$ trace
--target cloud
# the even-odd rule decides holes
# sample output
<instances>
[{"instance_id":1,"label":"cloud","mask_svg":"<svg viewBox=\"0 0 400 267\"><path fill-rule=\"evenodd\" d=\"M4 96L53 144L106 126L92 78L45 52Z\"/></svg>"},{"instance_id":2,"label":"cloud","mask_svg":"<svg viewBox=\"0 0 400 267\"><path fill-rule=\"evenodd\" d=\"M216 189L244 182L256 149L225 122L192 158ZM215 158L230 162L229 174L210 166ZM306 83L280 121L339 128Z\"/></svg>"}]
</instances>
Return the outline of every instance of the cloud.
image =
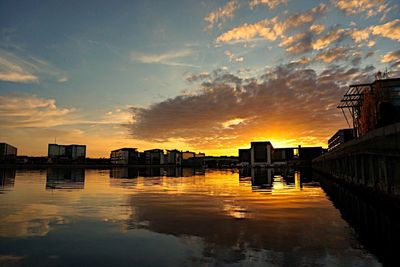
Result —
<instances>
[{"instance_id":1,"label":"cloud","mask_svg":"<svg viewBox=\"0 0 400 267\"><path fill-rule=\"evenodd\" d=\"M143 63L150 64L160 64L174 66L179 66L198 67L191 64L184 63L180 62L176 62L175 60L186 57L192 54L192 51L188 49L184 49L184 50L173 51L169 51L164 53L156 54L148 54L136 52L132 52L130 55L131 60L136 61Z\"/></svg>"},{"instance_id":2,"label":"cloud","mask_svg":"<svg viewBox=\"0 0 400 267\"><path fill-rule=\"evenodd\" d=\"M75 109L69 108L62 108L58 107L55 100L33 96L0 96L0 124L2 128L16 128L21 127L25 128L30 127L39 127L43 128L48 127L52 127L71 123L71 121L75 121L74 113Z\"/></svg>"},{"instance_id":3,"label":"cloud","mask_svg":"<svg viewBox=\"0 0 400 267\"><path fill-rule=\"evenodd\" d=\"M39 78L27 70L8 59L2 56L0 56L0 81L17 82L23 83L27 83L38 82Z\"/></svg>"},{"instance_id":4,"label":"cloud","mask_svg":"<svg viewBox=\"0 0 400 267\"><path fill-rule=\"evenodd\" d=\"M286 48L286 52L293 54L301 54L312 51L314 49L312 48L313 34L310 32L301 32L293 36L286 38L282 38L282 43L281 41L280 47L285 46L290 46Z\"/></svg>"},{"instance_id":5,"label":"cloud","mask_svg":"<svg viewBox=\"0 0 400 267\"><path fill-rule=\"evenodd\" d=\"M386 11L388 7L388 5L385 0L332 0L333 4L347 15L358 14L364 14L364 16L369 17L374 16L380 13L382 13Z\"/></svg>"},{"instance_id":6,"label":"cloud","mask_svg":"<svg viewBox=\"0 0 400 267\"><path fill-rule=\"evenodd\" d=\"M250 8L252 8L252 9L258 6L259 5L266 5L271 10L273 10L278 6L282 4L288 5L287 4L287 0L251 0L249 4Z\"/></svg>"},{"instance_id":7,"label":"cloud","mask_svg":"<svg viewBox=\"0 0 400 267\"><path fill-rule=\"evenodd\" d=\"M400 19L396 19L394 20L381 25L371 26L370 29L371 30L373 35L376 35L388 38L393 40L400 41Z\"/></svg>"},{"instance_id":8,"label":"cloud","mask_svg":"<svg viewBox=\"0 0 400 267\"><path fill-rule=\"evenodd\" d=\"M131 108L135 120L130 126L133 138L153 142L165 142L171 139L182 140L193 147L203 149L235 147L245 144L254 139L289 140L296 140L303 135L311 138L307 145L324 144L329 136L339 127L344 127L345 123L339 112L335 107L347 87L347 83L367 80L373 69L346 68L333 65L318 73L313 69L290 63L289 64L266 69L262 75L244 79L223 70L217 70L207 75L201 85L201 89L190 95L180 95L154 104L146 108ZM320 129L312 134L305 134L317 128Z\"/></svg>"},{"instance_id":9,"label":"cloud","mask_svg":"<svg viewBox=\"0 0 400 267\"><path fill-rule=\"evenodd\" d=\"M292 43L296 42L301 39L307 34L303 32L301 32L289 37L282 37L281 44L280 42L279 47L287 46L292 44Z\"/></svg>"},{"instance_id":10,"label":"cloud","mask_svg":"<svg viewBox=\"0 0 400 267\"><path fill-rule=\"evenodd\" d=\"M313 24L315 25L311 25L309 29L314 33L317 35L321 34L325 29L325 25L321 24Z\"/></svg>"},{"instance_id":11,"label":"cloud","mask_svg":"<svg viewBox=\"0 0 400 267\"><path fill-rule=\"evenodd\" d=\"M386 54L383 57L382 55L381 62L383 63L394 62L392 61L400 60L400 50L395 50L397 51L390 52Z\"/></svg>"},{"instance_id":12,"label":"cloud","mask_svg":"<svg viewBox=\"0 0 400 267\"><path fill-rule=\"evenodd\" d=\"M192 74L187 77L186 76L186 80L190 83L200 81L205 79L209 77L210 74L207 72L199 72L201 73Z\"/></svg>"},{"instance_id":13,"label":"cloud","mask_svg":"<svg viewBox=\"0 0 400 267\"><path fill-rule=\"evenodd\" d=\"M348 31L344 29L338 28L331 30L329 33L322 37L316 40L312 43L312 46L314 50L320 50L334 43L340 42L341 41L345 38L348 33Z\"/></svg>"},{"instance_id":14,"label":"cloud","mask_svg":"<svg viewBox=\"0 0 400 267\"><path fill-rule=\"evenodd\" d=\"M58 81L58 82L63 83L68 81L69 80L67 76L63 76L59 78Z\"/></svg>"},{"instance_id":15,"label":"cloud","mask_svg":"<svg viewBox=\"0 0 400 267\"><path fill-rule=\"evenodd\" d=\"M208 27L206 28L210 29L212 28L217 24L219 28L220 27L221 27L223 22L228 21L226 20L231 19L234 17L234 13L238 7L238 2L235 0L234 1L230 1L223 7L219 8L216 10L209 13L204 19L208 23Z\"/></svg>"},{"instance_id":16,"label":"cloud","mask_svg":"<svg viewBox=\"0 0 400 267\"><path fill-rule=\"evenodd\" d=\"M217 42L227 42L241 40L250 40L256 37L261 37L268 40L272 41L276 40L279 35L282 32L275 30L273 25L277 23L277 17L270 20L263 20L253 24L248 24L246 23L240 26L230 30L224 33L217 37Z\"/></svg>"},{"instance_id":17,"label":"cloud","mask_svg":"<svg viewBox=\"0 0 400 267\"><path fill-rule=\"evenodd\" d=\"M122 124L120 125L126 124L132 121L132 115L130 111L131 106L127 106L123 107L116 107L114 110L106 112L106 113L103 117L99 119L97 123L100 124Z\"/></svg>"},{"instance_id":18,"label":"cloud","mask_svg":"<svg viewBox=\"0 0 400 267\"><path fill-rule=\"evenodd\" d=\"M0 128L6 128L10 129L21 128L46 128L71 125L114 125L127 124L132 120L132 116L129 111L131 107L116 108L112 111L93 119L89 119L79 113L77 109L68 107L59 107L55 99L38 97L34 95L0 95Z\"/></svg>"},{"instance_id":19,"label":"cloud","mask_svg":"<svg viewBox=\"0 0 400 267\"><path fill-rule=\"evenodd\" d=\"M244 61L244 57L240 56L238 56L234 54L230 51L229 50L225 50L224 53L228 58L230 62L235 62L239 63Z\"/></svg>"},{"instance_id":20,"label":"cloud","mask_svg":"<svg viewBox=\"0 0 400 267\"><path fill-rule=\"evenodd\" d=\"M271 41L275 41L279 37L280 37L287 31L292 29L297 28L304 24L313 22L322 14L326 12L326 4L321 4L318 6L301 13L297 13L288 17L282 21L277 16L270 19L265 19L253 24L248 24L246 23L238 27L232 29L224 33L217 37L217 42L226 42L242 40L251 40L257 37L261 37L267 40Z\"/></svg>"},{"instance_id":21,"label":"cloud","mask_svg":"<svg viewBox=\"0 0 400 267\"><path fill-rule=\"evenodd\" d=\"M351 36L356 43L359 43L363 41L368 40L370 32L369 29L365 29L361 30L355 30L350 33Z\"/></svg>"},{"instance_id":22,"label":"cloud","mask_svg":"<svg viewBox=\"0 0 400 267\"><path fill-rule=\"evenodd\" d=\"M315 58L316 60L320 60L326 63L330 63L334 61L341 60L345 60L349 58L349 53L351 50L350 48L346 47L339 46L339 47L330 48L316 55Z\"/></svg>"},{"instance_id":23,"label":"cloud","mask_svg":"<svg viewBox=\"0 0 400 267\"><path fill-rule=\"evenodd\" d=\"M315 7L304 12L298 13L295 14L288 17L283 23L283 28L286 30L293 29L307 23L312 23L323 14L327 12L327 7L325 4L321 3L319 6Z\"/></svg>"},{"instance_id":24,"label":"cloud","mask_svg":"<svg viewBox=\"0 0 400 267\"><path fill-rule=\"evenodd\" d=\"M39 76L49 76L60 82L65 82L67 77L65 73L49 63L41 59L28 55L18 55L11 53L5 51L0 49L0 81L4 81L22 83L38 83L40 80Z\"/></svg>"}]
</instances>

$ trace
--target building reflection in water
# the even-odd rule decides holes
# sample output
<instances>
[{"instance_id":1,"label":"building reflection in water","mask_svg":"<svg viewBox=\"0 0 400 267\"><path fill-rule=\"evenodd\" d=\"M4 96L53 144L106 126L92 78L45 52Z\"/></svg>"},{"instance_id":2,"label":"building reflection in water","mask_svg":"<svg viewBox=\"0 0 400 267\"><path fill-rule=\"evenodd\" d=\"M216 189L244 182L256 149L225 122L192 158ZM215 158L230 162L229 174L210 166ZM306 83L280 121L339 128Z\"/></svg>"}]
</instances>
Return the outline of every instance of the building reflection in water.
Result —
<instances>
[{"instance_id":1,"label":"building reflection in water","mask_svg":"<svg viewBox=\"0 0 400 267\"><path fill-rule=\"evenodd\" d=\"M346 224L337 218L338 213L320 188L313 184L312 178L303 178L307 182L302 186L301 171L294 171L290 176L280 170L261 169L240 170L239 183L235 174L229 175L218 172L208 174L207 179L188 184L182 183L183 189L177 195L171 185L164 183L149 189L146 193L129 196L133 211L131 217L125 224L128 229L147 229L153 232L201 240L202 248L202 258L194 259L196 263L223 265L237 263L248 260L270 266L350 266L354 265L368 266L375 261L370 258L364 259L361 255L362 251L352 247L347 238ZM291 181L286 181L284 175Z\"/></svg>"},{"instance_id":2,"label":"building reflection in water","mask_svg":"<svg viewBox=\"0 0 400 267\"><path fill-rule=\"evenodd\" d=\"M80 189L84 189L85 173L85 169L81 168L50 168L47 170L46 183L46 189L64 189L69 190Z\"/></svg>"},{"instance_id":3,"label":"building reflection in water","mask_svg":"<svg viewBox=\"0 0 400 267\"><path fill-rule=\"evenodd\" d=\"M136 168L120 167L117 167L110 169L110 178L123 179L130 179L137 178L139 174L139 170Z\"/></svg>"},{"instance_id":4,"label":"building reflection in water","mask_svg":"<svg viewBox=\"0 0 400 267\"><path fill-rule=\"evenodd\" d=\"M82 170L48 169L46 183L51 188L76 188L70 184L86 182L84 190L49 192L42 187L46 177L44 173L17 172L17 183L14 190L2 194L2 211L0 215L0 246L2 255L27 255L21 265L32 266L44 259L50 259L51 263L44 261L42 265L91 265L93 259L86 255L96 255L97 265L125 265L135 263L141 266L153 266L168 261L169 266L211 265L270 266L380 266L375 257L368 252L324 192L306 171L273 169L235 172L230 170L208 170L205 176L203 170L189 169L127 169L121 168L108 171L96 170ZM360 220L377 220L366 228L374 238L394 238L399 231L398 224L392 218L366 207L357 199L339 197L343 204L338 205L332 193L330 197L344 215L343 209L348 208L348 213L361 213L350 223L356 230ZM10 242L9 237L19 238L18 242ZM53 255L57 255L60 262L54 263ZM148 177L152 174L162 174L162 176ZM329 193L330 184L324 190ZM127 249L138 253L126 253ZM350 221L349 216L342 216ZM382 244L378 239L375 244Z\"/></svg>"},{"instance_id":5,"label":"building reflection in water","mask_svg":"<svg viewBox=\"0 0 400 267\"><path fill-rule=\"evenodd\" d=\"M312 176L310 169L290 169L290 170L275 168L244 168L239 170L239 182L244 183L250 181L254 191L263 190L269 191L268 189L285 187L287 185L293 185L295 189L300 190L302 187L303 181L307 182Z\"/></svg>"},{"instance_id":6,"label":"building reflection in water","mask_svg":"<svg viewBox=\"0 0 400 267\"><path fill-rule=\"evenodd\" d=\"M117 167L110 169L110 186L121 187L135 186L138 182L136 178L146 178L142 181L144 186L162 185L162 177L181 177L204 176L205 174L205 169L201 168L188 168L176 167L154 168L140 168ZM152 179L145 179L150 178Z\"/></svg>"},{"instance_id":7,"label":"building reflection in water","mask_svg":"<svg viewBox=\"0 0 400 267\"><path fill-rule=\"evenodd\" d=\"M398 260L397 249L400 242L400 209L394 205L389 205L376 198L371 198L371 195L363 192L356 192L352 189L345 187L347 186L340 185L334 181L326 178L318 173L313 174L320 180L321 186L333 203L340 211L344 219L355 229L359 236L359 238L366 247L377 255L384 264L388 266L398 266Z\"/></svg>"},{"instance_id":8,"label":"building reflection in water","mask_svg":"<svg viewBox=\"0 0 400 267\"><path fill-rule=\"evenodd\" d=\"M110 178L127 179L142 177L159 177L163 176L170 177L190 177L196 175L205 175L205 169L201 168L184 168L180 167L160 168L139 168L119 167L115 167L110 170Z\"/></svg>"},{"instance_id":9,"label":"building reflection in water","mask_svg":"<svg viewBox=\"0 0 400 267\"><path fill-rule=\"evenodd\" d=\"M16 170L15 169L5 168L0 168L0 191L10 189L14 187L16 172Z\"/></svg>"}]
</instances>

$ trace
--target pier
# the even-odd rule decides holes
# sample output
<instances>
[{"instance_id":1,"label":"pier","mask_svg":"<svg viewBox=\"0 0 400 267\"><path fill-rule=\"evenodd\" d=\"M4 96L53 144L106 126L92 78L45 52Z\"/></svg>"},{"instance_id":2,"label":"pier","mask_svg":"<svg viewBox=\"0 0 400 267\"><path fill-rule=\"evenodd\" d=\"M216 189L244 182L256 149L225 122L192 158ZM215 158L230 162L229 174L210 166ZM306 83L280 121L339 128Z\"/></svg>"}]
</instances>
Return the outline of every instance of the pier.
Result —
<instances>
[{"instance_id":1,"label":"pier","mask_svg":"<svg viewBox=\"0 0 400 267\"><path fill-rule=\"evenodd\" d=\"M353 186L385 196L393 197L400 200L400 123L396 123L391 125L373 130L358 138L345 143L335 150L322 155L313 160L312 164L314 169Z\"/></svg>"}]
</instances>

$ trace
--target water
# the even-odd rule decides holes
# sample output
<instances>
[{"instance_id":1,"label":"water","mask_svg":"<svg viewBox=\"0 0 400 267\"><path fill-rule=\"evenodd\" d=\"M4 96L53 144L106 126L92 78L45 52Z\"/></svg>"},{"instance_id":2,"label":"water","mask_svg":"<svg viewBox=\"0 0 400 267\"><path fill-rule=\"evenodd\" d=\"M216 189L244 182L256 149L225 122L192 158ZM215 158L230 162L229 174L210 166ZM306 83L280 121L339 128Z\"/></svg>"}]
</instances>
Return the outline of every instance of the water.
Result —
<instances>
[{"instance_id":1,"label":"water","mask_svg":"<svg viewBox=\"0 0 400 267\"><path fill-rule=\"evenodd\" d=\"M381 266L380 260L360 243L360 236L342 217L340 212L318 183L297 172L284 178L278 173L254 171L248 173L231 170L206 171L189 169L151 169L147 170L123 169L107 170L51 169L47 170L0 170L0 266L190 266L194 265L213 266Z\"/></svg>"}]
</instances>

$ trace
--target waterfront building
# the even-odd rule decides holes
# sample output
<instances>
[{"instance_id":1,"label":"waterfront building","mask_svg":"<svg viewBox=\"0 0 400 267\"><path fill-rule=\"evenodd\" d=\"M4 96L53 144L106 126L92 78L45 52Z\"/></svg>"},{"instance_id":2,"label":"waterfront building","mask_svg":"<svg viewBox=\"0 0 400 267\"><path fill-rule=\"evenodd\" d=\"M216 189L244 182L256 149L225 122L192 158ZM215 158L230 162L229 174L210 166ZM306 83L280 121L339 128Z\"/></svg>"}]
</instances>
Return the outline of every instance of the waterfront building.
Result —
<instances>
[{"instance_id":1,"label":"waterfront building","mask_svg":"<svg viewBox=\"0 0 400 267\"><path fill-rule=\"evenodd\" d=\"M155 165L164 164L164 151L161 149L153 149L149 150L145 150L144 152L145 158L145 163L149 165Z\"/></svg>"},{"instance_id":2,"label":"waterfront building","mask_svg":"<svg viewBox=\"0 0 400 267\"><path fill-rule=\"evenodd\" d=\"M211 168L228 168L232 167L237 166L239 159L238 161L238 157L232 156L207 156L203 158L203 164L208 167Z\"/></svg>"},{"instance_id":3,"label":"waterfront building","mask_svg":"<svg viewBox=\"0 0 400 267\"><path fill-rule=\"evenodd\" d=\"M251 149L239 149L238 154L238 158L239 164L244 165L249 165L251 161Z\"/></svg>"},{"instance_id":4,"label":"waterfront building","mask_svg":"<svg viewBox=\"0 0 400 267\"><path fill-rule=\"evenodd\" d=\"M372 130L392 124L400 122L400 78L389 79L385 74L378 72L376 76L376 80L372 83L350 85L348 90L342 99L338 107L342 110L347 121L347 119L345 111L349 110L352 117L353 125L355 132L355 137L359 137L364 135Z\"/></svg>"},{"instance_id":5,"label":"waterfront building","mask_svg":"<svg viewBox=\"0 0 400 267\"><path fill-rule=\"evenodd\" d=\"M299 146L298 151L299 155L298 159L304 161L310 161L322 155L323 153L323 148L321 147L303 147Z\"/></svg>"},{"instance_id":6,"label":"waterfront building","mask_svg":"<svg viewBox=\"0 0 400 267\"><path fill-rule=\"evenodd\" d=\"M182 152L176 149L172 150L167 150L167 161L165 161L169 164L180 165L182 164Z\"/></svg>"},{"instance_id":7,"label":"waterfront building","mask_svg":"<svg viewBox=\"0 0 400 267\"><path fill-rule=\"evenodd\" d=\"M255 167L256 166L268 166L272 164L272 154L273 148L272 144L268 141L264 141L262 142L251 142L251 166Z\"/></svg>"},{"instance_id":8,"label":"waterfront building","mask_svg":"<svg viewBox=\"0 0 400 267\"><path fill-rule=\"evenodd\" d=\"M202 153L200 152L195 154L195 158L204 158L205 157L205 153Z\"/></svg>"},{"instance_id":9,"label":"waterfront building","mask_svg":"<svg viewBox=\"0 0 400 267\"><path fill-rule=\"evenodd\" d=\"M16 161L17 155L17 148L13 146L6 143L0 143L0 163L12 163Z\"/></svg>"},{"instance_id":10,"label":"waterfront building","mask_svg":"<svg viewBox=\"0 0 400 267\"><path fill-rule=\"evenodd\" d=\"M288 161L294 160L298 155L295 153L298 153L298 148L274 148L272 155L272 160L275 165L286 164L287 160Z\"/></svg>"},{"instance_id":11,"label":"waterfront building","mask_svg":"<svg viewBox=\"0 0 400 267\"><path fill-rule=\"evenodd\" d=\"M134 164L138 164L139 158L139 153L136 148L122 148L115 150L111 151L110 158L111 165L112 164L123 165Z\"/></svg>"},{"instance_id":12,"label":"waterfront building","mask_svg":"<svg viewBox=\"0 0 400 267\"><path fill-rule=\"evenodd\" d=\"M328 141L328 151L331 151L335 149L340 145L354 138L354 130L353 128L349 128L347 129L341 129L336 132Z\"/></svg>"},{"instance_id":13,"label":"waterfront building","mask_svg":"<svg viewBox=\"0 0 400 267\"><path fill-rule=\"evenodd\" d=\"M49 162L60 162L81 161L85 161L86 157L86 145L81 145L73 144L69 145L49 144L48 147L48 158Z\"/></svg>"},{"instance_id":14,"label":"waterfront building","mask_svg":"<svg viewBox=\"0 0 400 267\"><path fill-rule=\"evenodd\" d=\"M185 160L186 160L190 158L194 158L196 154L195 152L185 151L186 152L182 152L182 159Z\"/></svg>"}]
</instances>

